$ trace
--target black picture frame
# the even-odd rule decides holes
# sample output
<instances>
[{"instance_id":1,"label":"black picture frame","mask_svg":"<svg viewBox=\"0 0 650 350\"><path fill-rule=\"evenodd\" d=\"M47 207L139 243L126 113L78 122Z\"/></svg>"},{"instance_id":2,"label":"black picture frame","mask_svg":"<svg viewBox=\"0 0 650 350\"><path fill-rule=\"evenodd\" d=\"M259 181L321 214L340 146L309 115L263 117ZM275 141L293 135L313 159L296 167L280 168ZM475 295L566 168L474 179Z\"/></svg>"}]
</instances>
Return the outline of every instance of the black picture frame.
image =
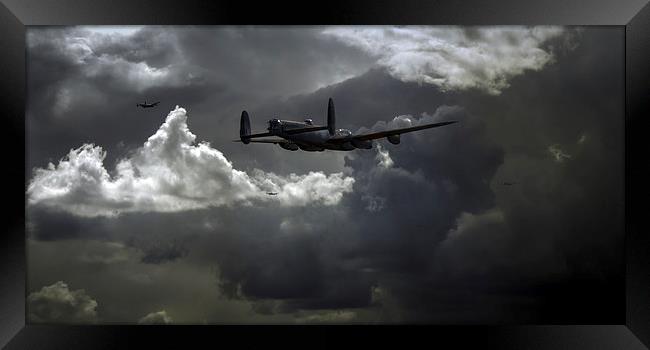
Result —
<instances>
[{"instance_id":1,"label":"black picture frame","mask_svg":"<svg viewBox=\"0 0 650 350\"><path fill-rule=\"evenodd\" d=\"M223 347L224 340L235 341L237 346L275 342L281 345L315 346L362 345L413 346L423 341L427 345L447 343L459 348L536 349L650 349L650 238L641 225L643 210L641 200L648 193L644 168L643 134L648 131L641 123L650 116L648 92L650 79L650 9L646 0L611 1L602 0L582 1L576 0L523 2L514 0L484 1L354 1L328 1L321 4L314 3L218 1L213 2L158 0L41 1L31 0L2 0L0 6L0 94L4 126L2 137L4 172L9 178L4 187L5 216L0 255L0 344L10 349L35 348L127 348L139 346L178 345L186 348L203 341ZM411 326L138 326L50 326L25 324L25 191L27 169L25 159L25 25L111 24L254 24L434 24L483 25L515 24L550 25L609 25L625 27L626 75L625 126L626 306L624 323L611 325ZM348 338L344 345L338 341L341 336Z\"/></svg>"}]
</instances>

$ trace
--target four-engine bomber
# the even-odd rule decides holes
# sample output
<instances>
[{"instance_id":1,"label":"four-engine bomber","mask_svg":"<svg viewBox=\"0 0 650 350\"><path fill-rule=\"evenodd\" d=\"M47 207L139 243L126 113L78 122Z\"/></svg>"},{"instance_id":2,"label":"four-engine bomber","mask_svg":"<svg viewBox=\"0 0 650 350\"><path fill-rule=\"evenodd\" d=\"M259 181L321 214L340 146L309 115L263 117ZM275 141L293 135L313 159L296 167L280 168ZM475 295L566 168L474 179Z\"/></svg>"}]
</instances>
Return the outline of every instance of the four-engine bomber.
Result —
<instances>
[{"instance_id":1,"label":"four-engine bomber","mask_svg":"<svg viewBox=\"0 0 650 350\"><path fill-rule=\"evenodd\" d=\"M458 121L448 121L417 126L355 135L348 129L336 129L335 125L336 121L334 104L331 97L328 102L327 119L327 125L323 126L314 125L312 119L307 119L302 122L277 119L272 119L268 121L269 126L266 133L251 134L250 119L246 111L242 111L240 123L240 139L234 141L246 144L253 142L277 144L284 149L292 151L302 150L311 152L322 151L326 149L331 150L348 151L356 149L370 149L374 146L372 140L385 137L391 144L399 144L401 134L419 130L438 127L455 123Z\"/></svg>"}]
</instances>

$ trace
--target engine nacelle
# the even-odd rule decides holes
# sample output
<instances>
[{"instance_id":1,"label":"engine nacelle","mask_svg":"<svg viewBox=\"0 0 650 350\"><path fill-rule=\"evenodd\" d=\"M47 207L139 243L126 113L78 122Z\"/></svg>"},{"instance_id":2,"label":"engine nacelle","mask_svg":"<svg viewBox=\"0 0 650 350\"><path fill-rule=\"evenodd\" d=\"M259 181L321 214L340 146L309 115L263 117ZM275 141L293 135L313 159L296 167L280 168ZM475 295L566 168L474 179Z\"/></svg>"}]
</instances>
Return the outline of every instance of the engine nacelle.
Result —
<instances>
[{"instance_id":1,"label":"engine nacelle","mask_svg":"<svg viewBox=\"0 0 650 350\"><path fill-rule=\"evenodd\" d=\"M296 151L299 149L298 145L297 145L293 143L279 143L280 147L281 147L284 149L292 151Z\"/></svg>"},{"instance_id":2,"label":"engine nacelle","mask_svg":"<svg viewBox=\"0 0 650 350\"><path fill-rule=\"evenodd\" d=\"M387 140L392 144L396 144L395 145L400 143L400 136L399 134L397 135L393 135L387 136Z\"/></svg>"},{"instance_id":3,"label":"engine nacelle","mask_svg":"<svg viewBox=\"0 0 650 350\"><path fill-rule=\"evenodd\" d=\"M352 140L351 142L354 147L358 149L371 149L372 147L372 141L366 141Z\"/></svg>"}]
</instances>

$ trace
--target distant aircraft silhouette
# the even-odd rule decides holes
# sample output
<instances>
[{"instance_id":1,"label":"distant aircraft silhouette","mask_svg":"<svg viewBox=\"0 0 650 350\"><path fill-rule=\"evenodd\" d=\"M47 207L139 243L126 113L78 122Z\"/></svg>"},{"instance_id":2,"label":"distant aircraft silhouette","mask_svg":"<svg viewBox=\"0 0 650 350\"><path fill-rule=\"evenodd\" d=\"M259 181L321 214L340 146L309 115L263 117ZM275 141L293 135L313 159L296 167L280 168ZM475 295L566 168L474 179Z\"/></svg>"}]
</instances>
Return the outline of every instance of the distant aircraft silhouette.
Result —
<instances>
[{"instance_id":1,"label":"distant aircraft silhouette","mask_svg":"<svg viewBox=\"0 0 650 350\"><path fill-rule=\"evenodd\" d=\"M507 186L511 186L517 184L517 182L503 182L502 185Z\"/></svg>"},{"instance_id":2,"label":"distant aircraft silhouette","mask_svg":"<svg viewBox=\"0 0 650 350\"><path fill-rule=\"evenodd\" d=\"M155 103L150 103L148 104L145 99L145 102L143 103L138 103L137 102L136 107L149 108L150 108L154 107L160 103L160 101L154 102Z\"/></svg>"},{"instance_id":3,"label":"distant aircraft silhouette","mask_svg":"<svg viewBox=\"0 0 650 350\"><path fill-rule=\"evenodd\" d=\"M279 193L277 192L268 192L265 194L270 195L276 195Z\"/></svg>"}]
</instances>

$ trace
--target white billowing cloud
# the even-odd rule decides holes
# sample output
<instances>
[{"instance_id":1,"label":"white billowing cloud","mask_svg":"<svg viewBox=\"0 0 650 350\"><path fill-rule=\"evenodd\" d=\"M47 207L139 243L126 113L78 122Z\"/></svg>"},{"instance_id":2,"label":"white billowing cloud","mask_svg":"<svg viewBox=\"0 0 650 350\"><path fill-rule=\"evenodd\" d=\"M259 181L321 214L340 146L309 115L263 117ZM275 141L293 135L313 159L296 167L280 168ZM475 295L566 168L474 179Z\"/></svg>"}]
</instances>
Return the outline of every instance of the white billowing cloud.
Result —
<instances>
[{"instance_id":1,"label":"white billowing cloud","mask_svg":"<svg viewBox=\"0 0 650 350\"><path fill-rule=\"evenodd\" d=\"M168 316L165 310L160 310L162 311L154 312L150 313L143 317L138 321L138 324L154 324L158 325L163 324L171 324L173 319L169 316Z\"/></svg>"},{"instance_id":2,"label":"white billowing cloud","mask_svg":"<svg viewBox=\"0 0 650 350\"><path fill-rule=\"evenodd\" d=\"M28 319L32 322L41 323L57 322L76 323L88 323L95 322L97 317L96 310L98 303L87 295L83 289L71 291L66 283L59 281L51 285L43 287L40 291L32 292L27 298Z\"/></svg>"},{"instance_id":3,"label":"white billowing cloud","mask_svg":"<svg viewBox=\"0 0 650 350\"><path fill-rule=\"evenodd\" d=\"M560 163L564 161L566 159L570 159L572 156L564 151L556 144L549 146L548 149L549 153L551 153L555 161Z\"/></svg>"},{"instance_id":4,"label":"white billowing cloud","mask_svg":"<svg viewBox=\"0 0 650 350\"><path fill-rule=\"evenodd\" d=\"M289 176L285 177L255 169L252 176L251 181L255 184L262 188L271 189L279 193L275 197L284 205L291 205L302 206L307 205L312 202L319 202L325 205L335 205L341 200L344 193L352 191L352 186L354 182L354 178L342 175L344 173L335 173L330 175L326 175L321 172L310 172L305 175L290 174Z\"/></svg>"},{"instance_id":5,"label":"white billowing cloud","mask_svg":"<svg viewBox=\"0 0 650 350\"><path fill-rule=\"evenodd\" d=\"M196 136L188 129L186 110L177 106L167 117L156 133L129 157L119 161L112 176L102 164L107 153L100 147L88 143L72 151L56 165L50 163L46 169L36 169L27 189L29 205L41 205L69 212L81 216L112 216L125 212L172 212L217 206L241 204L248 205L255 201L278 201L282 206L327 205L337 204L345 193L351 192L354 178L338 173L327 175L320 172L311 172L305 175L292 174L285 177L255 169L251 175L233 168L232 163L218 150L203 142L195 144ZM277 191L277 196L267 196L265 191Z\"/></svg>"},{"instance_id":6,"label":"white billowing cloud","mask_svg":"<svg viewBox=\"0 0 650 350\"><path fill-rule=\"evenodd\" d=\"M413 82L436 85L443 91L452 90L480 89L490 94L496 95L509 86L509 80L527 70L539 70L553 60L553 54L541 46L550 39L560 36L565 30L561 27L521 27L515 26L470 28L452 27L409 27L332 27L324 30L323 34L334 37L346 44L359 48L377 58L377 64L386 68L392 76L405 82Z\"/></svg>"}]
</instances>

